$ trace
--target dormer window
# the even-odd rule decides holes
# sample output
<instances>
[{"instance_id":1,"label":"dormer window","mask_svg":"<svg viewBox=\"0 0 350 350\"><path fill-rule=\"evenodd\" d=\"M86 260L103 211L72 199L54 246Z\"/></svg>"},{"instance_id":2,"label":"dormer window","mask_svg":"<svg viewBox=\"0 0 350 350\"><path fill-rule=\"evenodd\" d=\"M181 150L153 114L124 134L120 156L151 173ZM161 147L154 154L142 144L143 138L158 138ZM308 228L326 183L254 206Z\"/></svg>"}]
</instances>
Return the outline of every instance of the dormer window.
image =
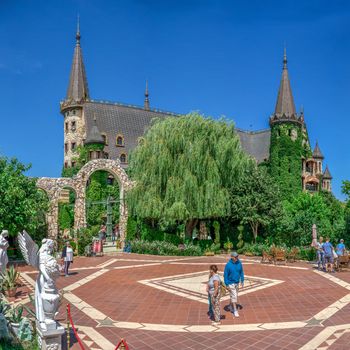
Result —
<instances>
[{"instance_id":1,"label":"dormer window","mask_svg":"<svg viewBox=\"0 0 350 350\"><path fill-rule=\"evenodd\" d=\"M105 145L108 145L108 139L106 134L102 133L101 134L101 135L103 139Z\"/></svg>"},{"instance_id":2,"label":"dormer window","mask_svg":"<svg viewBox=\"0 0 350 350\"><path fill-rule=\"evenodd\" d=\"M122 135L118 135L116 139L116 146L119 147L123 147L124 145L124 139Z\"/></svg>"}]
</instances>

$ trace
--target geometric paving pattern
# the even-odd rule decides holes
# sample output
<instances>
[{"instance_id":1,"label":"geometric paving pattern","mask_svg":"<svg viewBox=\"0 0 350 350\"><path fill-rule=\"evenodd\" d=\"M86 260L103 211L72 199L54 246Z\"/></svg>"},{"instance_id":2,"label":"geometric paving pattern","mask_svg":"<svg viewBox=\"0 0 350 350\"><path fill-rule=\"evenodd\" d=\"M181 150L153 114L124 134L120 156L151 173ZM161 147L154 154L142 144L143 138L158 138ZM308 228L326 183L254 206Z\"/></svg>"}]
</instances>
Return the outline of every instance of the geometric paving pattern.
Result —
<instances>
[{"instance_id":1,"label":"geometric paving pattern","mask_svg":"<svg viewBox=\"0 0 350 350\"><path fill-rule=\"evenodd\" d=\"M262 265L256 260L242 258L246 276L244 289L239 292L240 303L245 305L238 320L223 309L228 302L224 298L220 301L223 318L221 326L212 326L206 314L208 308L205 284L208 278L208 266L216 263L222 272L228 256L202 257L165 257L131 254L115 254L117 255L95 258L76 258L70 278L59 278L57 282L59 288L65 290L63 306L59 311L58 320L65 325L65 303L71 303L72 316L79 334L87 349L98 350L113 350L122 337L126 339L130 350L173 350L177 349L210 350L227 348L252 349L300 349L305 350L324 349L349 349L350 337L350 274L346 271L335 274L327 274L315 271L311 265L304 263L296 263L285 266ZM33 285L37 273L25 266L21 272L26 284ZM72 344L71 349L78 350L78 344Z\"/></svg>"},{"instance_id":2,"label":"geometric paving pattern","mask_svg":"<svg viewBox=\"0 0 350 350\"><path fill-rule=\"evenodd\" d=\"M208 296L206 290L206 286L208 279L208 270L198 272L171 276L138 281L140 283L170 293L207 304L208 302ZM284 281L245 275L244 289L239 291L240 296L273 286L283 282ZM229 300L228 292L227 295L222 297L221 301ZM223 282L223 274L219 274Z\"/></svg>"}]
</instances>

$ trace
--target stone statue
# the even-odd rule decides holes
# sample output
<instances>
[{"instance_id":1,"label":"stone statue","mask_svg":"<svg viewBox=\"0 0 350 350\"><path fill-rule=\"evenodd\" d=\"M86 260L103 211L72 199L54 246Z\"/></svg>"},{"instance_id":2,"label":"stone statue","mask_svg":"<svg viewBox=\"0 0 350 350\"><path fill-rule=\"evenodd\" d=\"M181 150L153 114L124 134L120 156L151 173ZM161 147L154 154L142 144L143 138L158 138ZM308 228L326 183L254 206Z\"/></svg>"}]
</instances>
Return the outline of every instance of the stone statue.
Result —
<instances>
[{"instance_id":1,"label":"stone statue","mask_svg":"<svg viewBox=\"0 0 350 350\"><path fill-rule=\"evenodd\" d=\"M5 272L8 261L7 250L9 246L9 244L6 238L8 236L8 232L7 230L3 230L0 235L0 272L3 273Z\"/></svg>"},{"instance_id":2,"label":"stone statue","mask_svg":"<svg viewBox=\"0 0 350 350\"><path fill-rule=\"evenodd\" d=\"M21 251L27 263L38 269L39 273L36 281L35 292L35 306L37 322L39 326L42 330L51 330L56 329L57 323L54 319L54 317L57 312L59 304L59 293L56 287L55 282L60 273L59 272L59 266L53 255L53 253L55 242L50 239L43 239L41 248L39 250L37 244L36 244L25 230L23 233L18 235L18 240Z\"/></svg>"}]
</instances>

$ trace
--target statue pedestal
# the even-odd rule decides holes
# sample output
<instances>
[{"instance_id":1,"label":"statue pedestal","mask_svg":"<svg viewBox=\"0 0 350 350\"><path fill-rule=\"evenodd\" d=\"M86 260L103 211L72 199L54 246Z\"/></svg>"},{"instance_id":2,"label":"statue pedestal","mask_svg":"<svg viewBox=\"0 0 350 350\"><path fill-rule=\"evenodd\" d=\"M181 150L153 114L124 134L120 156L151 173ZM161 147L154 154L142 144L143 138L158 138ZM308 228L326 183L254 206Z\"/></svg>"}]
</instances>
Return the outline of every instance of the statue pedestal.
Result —
<instances>
[{"instance_id":1,"label":"statue pedestal","mask_svg":"<svg viewBox=\"0 0 350 350\"><path fill-rule=\"evenodd\" d=\"M65 332L65 329L58 322L54 321L55 322L47 323L49 322L39 324L37 322L37 330L39 345L41 350L62 350L62 337Z\"/></svg>"}]
</instances>

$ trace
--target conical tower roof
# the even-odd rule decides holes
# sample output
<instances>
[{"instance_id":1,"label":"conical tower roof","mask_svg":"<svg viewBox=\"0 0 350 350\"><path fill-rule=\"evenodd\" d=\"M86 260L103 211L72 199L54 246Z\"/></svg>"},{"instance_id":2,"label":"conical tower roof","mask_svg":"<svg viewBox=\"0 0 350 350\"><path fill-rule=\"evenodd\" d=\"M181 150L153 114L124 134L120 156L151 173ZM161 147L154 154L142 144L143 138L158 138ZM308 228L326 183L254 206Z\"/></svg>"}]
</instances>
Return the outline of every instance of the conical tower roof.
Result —
<instances>
[{"instance_id":1,"label":"conical tower roof","mask_svg":"<svg viewBox=\"0 0 350 350\"><path fill-rule=\"evenodd\" d=\"M323 174L323 179L330 179L328 180L332 179L332 176L328 168L328 165L327 165L325 170Z\"/></svg>"},{"instance_id":2,"label":"conical tower roof","mask_svg":"<svg viewBox=\"0 0 350 350\"><path fill-rule=\"evenodd\" d=\"M318 159L324 159L324 157L319 147L318 143L317 141L313 152L313 158Z\"/></svg>"},{"instance_id":3,"label":"conical tower roof","mask_svg":"<svg viewBox=\"0 0 350 350\"><path fill-rule=\"evenodd\" d=\"M73 60L71 70L69 83L66 96L66 101L79 102L86 101L84 100L89 100L89 92L84 63L83 62L82 50L80 44L81 34L80 36L79 19L78 22L76 37L76 47L75 45Z\"/></svg>"},{"instance_id":4,"label":"conical tower roof","mask_svg":"<svg viewBox=\"0 0 350 350\"><path fill-rule=\"evenodd\" d=\"M279 89L277 100L275 108L275 116L281 116L285 115L285 117L289 118L294 115L296 115L296 111L293 97L288 73L286 49L284 49L283 67L282 76Z\"/></svg>"},{"instance_id":5,"label":"conical tower roof","mask_svg":"<svg viewBox=\"0 0 350 350\"><path fill-rule=\"evenodd\" d=\"M87 138L84 143L86 144L84 145L93 144L105 144L104 140L98 128L96 118L94 118L94 124L88 133Z\"/></svg>"}]
</instances>

